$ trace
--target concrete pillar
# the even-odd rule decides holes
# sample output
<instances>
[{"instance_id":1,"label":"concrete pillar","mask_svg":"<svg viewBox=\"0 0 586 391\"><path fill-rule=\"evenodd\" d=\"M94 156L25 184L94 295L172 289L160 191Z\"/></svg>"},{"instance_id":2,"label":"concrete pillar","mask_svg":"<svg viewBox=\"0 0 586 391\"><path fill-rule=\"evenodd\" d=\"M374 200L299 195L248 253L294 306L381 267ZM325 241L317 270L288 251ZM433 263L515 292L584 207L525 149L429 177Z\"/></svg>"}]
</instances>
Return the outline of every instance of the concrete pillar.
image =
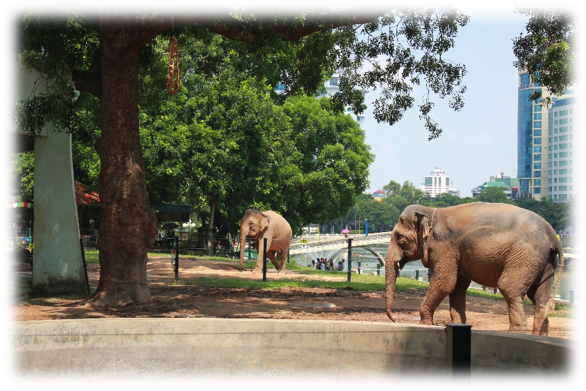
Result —
<instances>
[{"instance_id":1,"label":"concrete pillar","mask_svg":"<svg viewBox=\"0 0 586 391\"><path fill-rule=\"evenodd\" d=\"M33 254L33 289L38 292L51 293L73 293L90 294L86 290L86 282L80 245L80 240L73 174L71 146L71 138L70 134L55 132L47 125L40 137L35 138L34 153L35 162L34 179L34 240L35 246ZM26 99L32 93L46 93L46 83L43 83L38 72L18 67L17 100Z\"/></svg>"},{"instance_id":2,"label":"concrete pillar","mask_svg":"<svg viewBox=\"0 0 586 391\"><path fill-rule=\"evenodd\" d=\"M75 293L86 294L85 276L82 259L71 155L71 136L67 134L51 132L47 137L40 137L35 140L35 170L34 207L35 218L34 235L35 247L33 257L33 289L38 292L55 293Z\"/></svg>"}]
</instances>

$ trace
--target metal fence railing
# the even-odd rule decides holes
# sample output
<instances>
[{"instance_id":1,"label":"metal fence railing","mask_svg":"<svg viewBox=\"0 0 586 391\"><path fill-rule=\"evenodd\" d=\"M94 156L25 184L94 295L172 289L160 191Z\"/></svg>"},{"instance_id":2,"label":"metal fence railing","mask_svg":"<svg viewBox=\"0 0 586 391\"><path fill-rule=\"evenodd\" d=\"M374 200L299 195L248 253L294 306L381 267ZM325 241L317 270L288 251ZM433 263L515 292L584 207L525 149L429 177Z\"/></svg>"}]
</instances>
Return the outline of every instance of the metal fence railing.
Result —
<instances>
[{"instance_id":1,"label":"metal fence railing","mask_svg":"<svg viewBox=\"0 0 586 391\"><path fill-rule=\"evenodd\" d=\"M229 258L234 258L239 256L238 250L230 237L220 236L214 238L213 234L209 244L203 236L196 236L183 238L178 237L176 241L175 237L159 237L148 251L152 253L170 253L175 250L176 242L181 255L210 256L219 256Z\"/></svg>"},{"instance_id":2,"label":"metal fence railing","mask_svg":"<svg viewBox=\"0 0 586 391\"><path fill-rule=\"evenodd\" d=\"M18 247L22 247L27 248L32 241L31 230L29 229L17 229L14 227L5 227L2 236L2 246L4 250L9 251L13 250Z\"/></svg>"}]
</instances>

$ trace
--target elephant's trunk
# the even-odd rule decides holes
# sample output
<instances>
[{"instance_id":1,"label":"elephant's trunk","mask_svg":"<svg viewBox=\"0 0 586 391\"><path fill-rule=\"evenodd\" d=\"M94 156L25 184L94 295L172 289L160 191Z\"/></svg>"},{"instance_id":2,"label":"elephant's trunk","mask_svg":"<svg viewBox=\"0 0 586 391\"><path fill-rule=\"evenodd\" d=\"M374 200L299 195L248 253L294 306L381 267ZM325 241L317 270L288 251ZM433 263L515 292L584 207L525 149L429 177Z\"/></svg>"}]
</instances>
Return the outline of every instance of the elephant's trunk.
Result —
<instances>
[{"instance_id":1,"label":"elephant's trunk","mask_svg":"<svg viewBox=\"0 0 586 391\"><path fill-rule=\"evenodd\" d=\"M398 264L389 260L385 260L386 297L385 304L385 308L387 315L391 321L396 322L396 321L392 313L392 308L396 283L397 276L399 267Z\"/></svg>"},{"instance_id":2,"label":"elephant's trunk","mask_svg":"<svg viewBox=\"0 0 586 391\"><path fill-rule=\"evenodd\" d=\"M240 239L240 265L243 266L244 256L245 249L246 245L246 234L241 234ZM242 233L242 230L241 231Z\"/></svg>"},{"instance_id":3,"label":"elephant's trunk","mask_svg":"<svg viewBox=\"0 0 586 391\"><path fill-rule=\"evenodd\" d=\"M396 283L399 267L399 261L402 255L402 251L397 248L396 244L391 241L385 257L385 273L386 293L385 308L387 315L391 321L395 322L396 321L392 313L392 308Z\"/></svg>"}]
</instances>

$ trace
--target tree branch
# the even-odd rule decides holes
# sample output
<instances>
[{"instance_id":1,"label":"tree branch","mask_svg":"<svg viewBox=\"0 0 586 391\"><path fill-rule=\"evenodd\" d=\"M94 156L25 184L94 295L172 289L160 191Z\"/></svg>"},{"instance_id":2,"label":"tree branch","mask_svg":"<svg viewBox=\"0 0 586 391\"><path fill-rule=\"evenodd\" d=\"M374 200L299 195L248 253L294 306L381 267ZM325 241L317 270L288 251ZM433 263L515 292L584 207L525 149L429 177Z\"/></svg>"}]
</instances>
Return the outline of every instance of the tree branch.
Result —
<instances>
[{"instance_id":1,"label":"tree branch","mask_svg":"<svg viewBox=\"0 0 586 391\"><path fill-rule=\"evenodd\" d=\"M137 26L138 31L135 42L129 43L129 50L139 49L150 42L153 38L175 26L187 24L198 24L228 39L247 42L252 42L257 37L265 33L272 33L277 34L287 41L297 41L306 36L325 28L333 28L366 23L374 20L386 12L385 11L366 11L360 14L352 15L340 12L307 14L304 18L283 17L274 15L253 19L238 19L226 11L220 12L191 14L187 13L167 15L157 14L146 15L137 18ZM89 71L76 70L71 73L77 90L86 91L101 99L102 93L101 66L101 53L98 49L94 55L93 64ZM111 20L121 16L102 14L102 20Z\"/></svg>"},{"instance_id":2,"label":"tree branch","mask_svg":"<svg viewBox=\"0 0 586 391\"><path fill-rule=\"evenodd\" d=\"M206 7L198 6L178 7L174 9L170 7L162 7L149 14L143 14L139 15L142 28L138 43L142 46L151 41L154 37L171 28L172 16L174 26L190 23L196 23L207 28L215 33L232 40L249 42L253 40L255 35L262 33L272 33L277 34L287 41L297 41L306 36L326 28L334 28L371 22L376 19L395 9L403 13L407 12L411 6L406 4L397 6L375 7L369 6L363 7L357 16L353 10L348 10L322 15L298 25L278 26L271 27L261 26L255 22L246 23L232 17L229 13L229 9L225 7Z\"/></svg>"},{"instance_id":3,"label":"tree branch","mask_svg":"<svg viewBox=\"0 0 586 391\"><path fill-rule=\"evenodd\" d=\"M102 95L101 61L101 47L94 52L92 67L88 71L74 70L72 72L72 79L75 84L75 88L79 91L86 91L100 99Z\"/></svg>"},{"instance_id":4,"label":"tree branch","mask_svg":"<svg viewBox=\"0 0 586 391\"><path fill-rule=\"evenodd\" d=\"M278 33L287 41L297 41L306 36L312 34L325 28L334 28L359 24L363 24L371 22L390 12L395 9L405 14L409 10L410 6L398 6L376 7L377 8L366 6L362 10L358 16L351 15L349 11L343 11L339 13L326 15L315 20L307 22L302 25L288 27L279 29Z\"/></svg>"}]
</instances>

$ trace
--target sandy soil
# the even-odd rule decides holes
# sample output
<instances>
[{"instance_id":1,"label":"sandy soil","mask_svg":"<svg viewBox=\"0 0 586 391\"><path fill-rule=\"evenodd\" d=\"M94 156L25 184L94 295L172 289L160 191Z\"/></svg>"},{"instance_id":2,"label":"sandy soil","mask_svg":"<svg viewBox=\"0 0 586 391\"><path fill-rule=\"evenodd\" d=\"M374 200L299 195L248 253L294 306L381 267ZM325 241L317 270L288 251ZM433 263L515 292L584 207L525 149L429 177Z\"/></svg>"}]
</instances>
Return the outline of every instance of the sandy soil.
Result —
<instances>
[{"instance_id":1,"label":"sandy soil","mask_svg":"<svg viewBox=\"0 0 586 391\"><path fill-rule=\"evenodd\" d=\"M148 265L149 288L153 297L152 303L141 305L133 305L117 308L103 308L91 306L81 299L64 297L34 297L24 294L17 298L15 304L15 320L35 320L128 317L170 317L256 318L390 322L384 311L384 291L365 293L345 290L314 288L286 288L275 290L231 289L179 284L174 284L174 271L169 258L150 258ZM262 273L254 273L249 269L243 270L237 262L225 262L201 259L181 259L179 273L180 278L196 279L200 277L237 278L262 280ZM509 323L505 301L467 297L467 322L474 329L507 331ZM394 312L398 323L419 324L419 307L426 291L413 290L395 293ZM575 335L572 319L550 316L550 336L573 339ZM291 271L280 273L269 269L266 280L287 279L322 279L344 281L346 277L304 275ZM434 321L437 326L449 323L448 302L446 298L435 313ZM99 274L99 265L88 265L88 275L92 291L97 285ZM527 326L531 327L533 322L532 307L526 305ZM19 278L30 281L30 273L20 271Z\"/></svg>"}]
</instances>

